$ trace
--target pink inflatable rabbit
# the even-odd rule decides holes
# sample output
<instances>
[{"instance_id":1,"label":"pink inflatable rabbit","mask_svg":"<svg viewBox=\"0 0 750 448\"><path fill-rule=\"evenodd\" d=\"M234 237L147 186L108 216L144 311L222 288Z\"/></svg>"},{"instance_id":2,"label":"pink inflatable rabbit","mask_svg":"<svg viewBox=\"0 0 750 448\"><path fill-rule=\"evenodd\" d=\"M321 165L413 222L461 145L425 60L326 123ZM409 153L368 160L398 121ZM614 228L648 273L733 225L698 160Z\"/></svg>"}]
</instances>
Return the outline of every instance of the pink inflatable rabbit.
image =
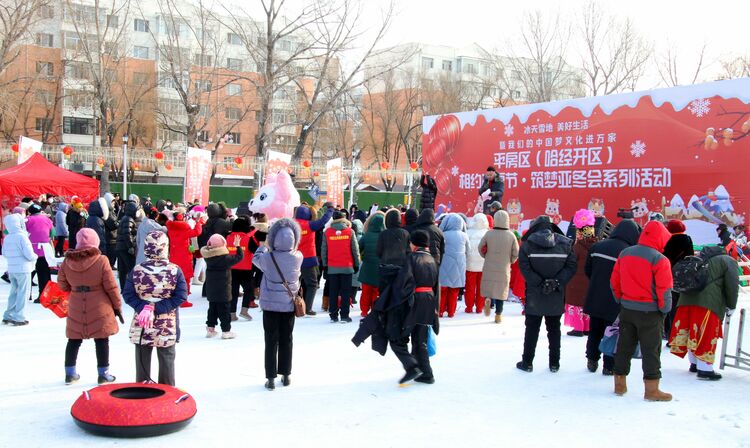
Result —
<instances>
[{"instance_id":1,"label":"pink inflatable rabbit","mask_svg":"<svg viewBox=\"0 0 750 448\"><path fill-rule=\"evenodd\" d=\"M267 177L266 183L249 203L249 210L254 213L263 213L271 220L282 218L292 218L294 208L300 205L300 197L298 192L294 187L293 183L289 174L285 171L280 171L276 174L272 174Z\"/></svg>"}]
</instances>

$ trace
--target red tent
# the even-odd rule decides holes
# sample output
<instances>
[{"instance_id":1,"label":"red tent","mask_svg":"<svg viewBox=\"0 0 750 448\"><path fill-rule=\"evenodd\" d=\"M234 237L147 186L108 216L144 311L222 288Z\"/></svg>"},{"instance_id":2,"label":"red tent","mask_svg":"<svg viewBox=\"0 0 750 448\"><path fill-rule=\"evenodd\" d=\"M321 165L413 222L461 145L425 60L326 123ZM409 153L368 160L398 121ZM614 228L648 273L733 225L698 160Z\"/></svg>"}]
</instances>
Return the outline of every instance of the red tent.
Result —
<instances>
[{"instance_id":1,"label":"red tent","mask_svg":"<svg viewBox=\"0 0 750 448\"><path fill-rule=\"evenodd\" d=\"M61 168L51 163L39 153L35 153L32 157L23 163L7 169L0 171L0 197L4 209L14 206L24 197L37 197L44 193L50 193L65 198L68 202L73 195L80 197L83 203L87 204L99 197L99 182L95 179Z\"/></svg>"}]
</instances>

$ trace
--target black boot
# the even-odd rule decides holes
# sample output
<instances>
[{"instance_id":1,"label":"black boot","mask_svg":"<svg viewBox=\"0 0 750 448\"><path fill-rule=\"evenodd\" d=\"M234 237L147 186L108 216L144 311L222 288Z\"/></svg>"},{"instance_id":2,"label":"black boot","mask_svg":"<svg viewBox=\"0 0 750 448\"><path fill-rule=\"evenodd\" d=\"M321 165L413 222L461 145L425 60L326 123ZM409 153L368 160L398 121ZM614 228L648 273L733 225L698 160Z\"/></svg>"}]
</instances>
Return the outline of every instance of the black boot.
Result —
<instances>
[{"instance_id":1,"label":"black boot","mask_svg":"<svg viewBox=\"0 0 750 448\"><path fill-rule=\"evenodd\" d=\"M0 276L1 279L7 283L10 283L10 280L7 272Z\"/></svg>"},{"instance_id":2,"label":"black boot","mask_svg":"<svg viewBox=\"0 0 750 448\"><path fill-rule=\"evenodd\" d=\"M598 368L598 361L596 360L589 359L587 363L587 369L592 373L596 372Z\"/></svg>"},{"instance_id":3,"label":"black boot","mask_svg":"<svg viewBox=\"0 0 750 448\"><path fill-rule=\"evenodd\" d=\"M549 370L553 373L554 373L558 372L560 368L559 364L552 364L552 362L549 366Z\"/></svg>"},{"instance_id":4,"label":"black boot","mask_svg":"<svg viewBox=\"0 0 750 448\"><path fill-rule=\"evenodd\" d=\"M533 367L532 364L528 364L523 361L521 361L516 364L516 366L518 369L529 373L533 371Z\"/></svg>"},{"instance_id":5,"label":"black boot","mask_svg":"<svg viewBox=\"0 0 750 448\"><path fill-rule=\"evenodd\" d=\"M697 364L691 363L690 365L689 372L692 373L696 373L698 372L697 368Z\"/></svg>"},{"instance_id":6,"label":"black boot","mask_svg":"<svg viewBox=\"0 0 750 448\"><path fill-rule=\"evenodd\" d=\"M282 375L282 385L286 387L290 385L290 380L289 375Z\"/></svg>"},{"instance_id":7,"label":"black boot","mask_svg":"<svg viewBox=\"0 0 750 448\"><path fill-rule=\"evenodd\" d=\"M273 391L275 388L275 381L272 377L270 380L269 378L265 384L265 388L270 391Z\"/></svg>"},{"instance_id":8,"label":"black boot","mask_svg":"<svg viewBox=\"0 0 750 448\"><path fill-rule=\"evenodd\" d=\"M717 373L713 371L704 371L698 370L697 373L697 378L701 380L717 381L721 379L722 375Z\"/></svg>"},{"instance_id":9,"label":"black boot","mask_svg":"<svg viewBox=\"0 0 750 448\"><path fill-rule=\"evenodd\" d=\"M421 376L423 372L417 367L413 367L409 369L408 369L403 377L399 380L399 384L403 384L413 380Z\"/></svg>"}]
</instances>

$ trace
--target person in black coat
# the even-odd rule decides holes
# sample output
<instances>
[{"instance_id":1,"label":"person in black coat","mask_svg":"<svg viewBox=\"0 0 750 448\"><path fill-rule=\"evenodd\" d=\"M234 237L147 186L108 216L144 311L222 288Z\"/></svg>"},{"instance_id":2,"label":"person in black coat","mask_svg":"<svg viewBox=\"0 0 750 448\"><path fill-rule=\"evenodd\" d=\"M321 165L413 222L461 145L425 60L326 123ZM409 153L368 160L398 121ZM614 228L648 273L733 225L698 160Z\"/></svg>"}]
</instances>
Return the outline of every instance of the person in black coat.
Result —
<instances>
[{"instance_id":1,"label":"person in black coat","mask_svg":"<svg viewBox=\"0 0 750 448\"><path fill-rule=\"evenodd\" d=\"M396 266L400 267L404 265L410 252L409 233L401 227L401 219L400 212L396 209L390 209L385 216L385 221L386 229L381 232L378 238L376 248L376 255L380 261L380 279L379 290L383 290L388 282L393 281L393 275L388 275L388 272L396 271L388 266Z\"/></svg>"},{"instance_id":2,"label":"person in black coat","mask_svg":"<svg viewBox=\"0 0 750 448\"><path fill-rule=\"evenodd\" d=\"M226 218L227 214L226 208L223 204L215 203L210 203L207 208L206 211L208 218L205 225L203 226L201 235L198 238L198 243L201 248L206 246L209 238L214 234L218 234L226 238L231 232L231 222Z\"/></svg>"},{"instance_id":3,"label":"person in black coat","mask_svg":"<svg viewBox=\"0 0 750 448\"><path fill-rule=\"evenodd\" d=\"M421 212L414 225L412 233L417 230L422 230L426 231L429 237L429 250L435 261L440 266L445 249L444 237L442 232L435 223L435 214L433 209L429 208L425 208Z\"/></svg>"},{"instance_id":4,"label":"person in black coat","mask_svg":"<svg viewBox=\"0 0 750 448\"><path fill-rule=\"evenodd\" d=\"M586 260L585 273L589 280L589 284L583 309L584 313L590 316L590 328L586 347L587 367L590 372L596 372L600 356L599 345L604 335L605 329L612 324L619 314L620 306L615 300L610 285L610 278L616 261L622 251L626 248L637 244L640 233L640 228L633 220L625 219L618 224L612 232L609 238L593 245ZM614 357L604 355L602 374L608 376L613 375L614 363Z\"/></svg>"},{"instance_id":5,"label":"person in black coat","mask_svg":"<svg viewBox=\"0 0 750 448\"><path fill-rule=\"evenodd\" d=\"M665 246L663 254L669 259L672 269L680 261L686 257L694 255L694 246L691 237L685 233L686 228L683 222L678 220L669 220L666 225L667 229L672 235ZM668 339L679 301L680 293L672 290L672 307L669 313L665 317L664 334L664 338Z\"/></svg>"},{"instance_id":6,"label":"person in black coat","mask_svg":"<svg viewBox=\"0 0 750 448\"><path fill-rule=\"evenodd\" d=\"M405 224L404 228L411 234L414 229L415 231L416 222L419 216L419 212L413 208L409 208L404 212L404 216Z\"/></svg>"},{"instance_id":7,"label":"person in black coat","mask_svg":"<svg viewBox=\"0 0 750 448\"><path fill-rule=\"evenodd\" d=\"M496 201L502 204L502 201L504 193L504 181L501 175L497 172L493 166L489 166L485 175L484 181L479 190L480 197L485 191L489 190L489 196L483 202L483 214L491 214L489 208L492 203Z\"/></svg>"},{"instance_id":8,"label":"person in black coat","mask_svg":"<svg viewBox=\"0 0 750 448\"><path fill-rule=\"evenodd\" d=\"M200 249L201 254L206 261L206 279L204 285L209 306L207 314L207 337L216 336L215 326L220 320L222 333L222 339L231 339L236 336L231 331L231 323L230 306L232 298L231 289L231 268L243 259L243 250L239 246L240 240L239 236L232 243L237 252L232 256L227 247L227 240L221 234L214 234L208 239L206 246Z\"/></svg>"},{"instance_id":9,"label":"person in black coat","mask_svg":"<svg viewBox=\"0 0 750 448\"><path fill-rule=\"evenodd\" d=\"M398 383L402 384L412 380L428 384L434 384L434 375L430 365L427 347L429 327L433 326L439 332L437 315L438 267L428 250L429 236L424 230L417 230L410 237L412 250L393 283L388 285L374 306L374 310L385 315L385 334L389 341L391 349L402 364L405 374ZM407 348L411 337L412 351Z\"/></svg>"},{"instance_id":10,"label":"person in black coat","mask_svg":"<svg viewBox=\"0 0 750 448\"><path fill-rule=\"evenodd\" d=\"M718 238L719 238L721 246L725 247L730 244L731 240L731 235L728 229L727 225L722 223L723 224L719 224L716 230Z\"/></svg>"},{"instance_id":11,"label":"person in black coat","mask_svg":"<svg viewBox=\"0 0 750 448\"><path fill-rule=\"evenodd\" d=\"M519 267L526 283L525 329L524 347L522 360L516 364L518 369L531 372L542 319L545 321L549 343L549 369L553 372L559 371L560 351L560 319L564 312L565 301L564 296L565 287L575 274L577 269L576 255L573 250L573 241L566 237L556 225L551 222L549 217L544 215L537 218L532 222L528 232L523 236L519 254Z\"/></svg>"},{"instance_id":12,"label":"person in black coat","mask_svg":"<svg viewBox=\"0 0 750 448\"><path fill-rule=\"evenodd\" d=\"M85 227L94 230L99 238L99 249L102 254L106 256L107 252L106 222L109 220L109 209L106 204L106 202L102 197L97 200L92 202L89 206L89 215L85 222Z\"/></svg>"},{"instance_id":13,"label":"person in black coat","mask_svg":"<svg viewBox=\"0 0 750 448\"><path fill-rule=\"evenodd\" d=\"M83 212L80 202L73 202L66 216L66 224L68 227L68 247L70 251L76 248L76 236L79 230L84 227L86 221L82 212Z\"/></svg>"},{"instance_id":14,"label":"person in black coat","mask_svg":"<svg viewBox=\"0 0 750 448\"><path fill-rule=\"evenodd\" d=\"M438 191L435 180L428 174L423 173L420 177L420 186L422 189L420 200L420 211L427 209L435 209L435 202Z\"/></svg>"},{"instance_id":15,"label":"person in black coat","mask_svg":"<svg viewBox=\"0 0 750 448\"><path fill-rule=\"evenodd\" d=\"M123 206L122 216L118 228L116 242L117 269L121 289L123 289L128 275L135 265L137 246L137 240L136 240L138 225L136 221L139 205L132 201L126 201Z\"/></svg>"}]
</instances>

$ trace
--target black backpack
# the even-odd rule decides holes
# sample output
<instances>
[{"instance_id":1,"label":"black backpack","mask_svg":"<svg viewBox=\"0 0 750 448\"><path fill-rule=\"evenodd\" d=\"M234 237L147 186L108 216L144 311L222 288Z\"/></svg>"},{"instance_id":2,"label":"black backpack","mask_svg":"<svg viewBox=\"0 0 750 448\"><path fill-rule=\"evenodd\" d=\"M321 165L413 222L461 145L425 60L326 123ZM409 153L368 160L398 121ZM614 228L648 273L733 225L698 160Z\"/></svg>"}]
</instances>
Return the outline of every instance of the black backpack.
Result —
<instances>
[{"instance_id":1,"label":"black backpack","mask_svg":"<svg viewBox=\"0 0 750 448\"><path fill-rule=\"evenodd\" d=\"M695 293L703 291L710 282L708 264L711 257L696 255L698 256L688 256L676 263L672 270L673 274L673 290L680 293Z\"/></svg>"}]
</instances>

